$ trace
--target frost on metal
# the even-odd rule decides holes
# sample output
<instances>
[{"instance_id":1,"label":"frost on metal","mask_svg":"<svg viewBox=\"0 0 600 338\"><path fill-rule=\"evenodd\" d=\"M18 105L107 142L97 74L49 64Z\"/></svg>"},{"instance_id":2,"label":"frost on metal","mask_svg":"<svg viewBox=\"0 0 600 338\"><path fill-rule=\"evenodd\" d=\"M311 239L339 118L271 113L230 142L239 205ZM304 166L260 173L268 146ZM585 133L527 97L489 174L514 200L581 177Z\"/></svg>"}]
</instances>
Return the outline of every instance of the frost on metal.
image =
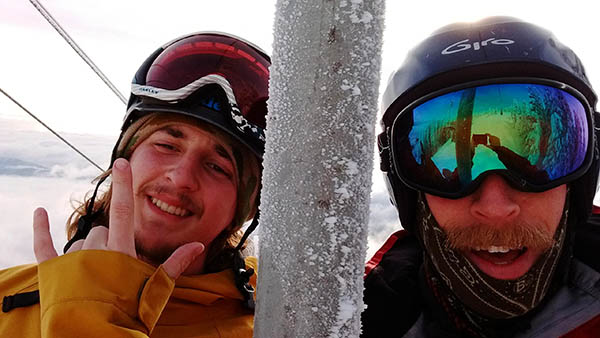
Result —
<instances>
[{"instance_id":1,"label":"frost on metal","mask_svg":"<svg viewBox=\"0 0 600 338\"><path fill-rule=\"evenodd\" d=\"M255 337L352 337L360 334L360 313L364 306L362 299L364 265L366 249L375 121L377 108L384 1L343 0L307 1L278 0L275 21L266 148L264 164L260 228L260 255L257 310L255 320Z\"/></svg>"}]
</instances>

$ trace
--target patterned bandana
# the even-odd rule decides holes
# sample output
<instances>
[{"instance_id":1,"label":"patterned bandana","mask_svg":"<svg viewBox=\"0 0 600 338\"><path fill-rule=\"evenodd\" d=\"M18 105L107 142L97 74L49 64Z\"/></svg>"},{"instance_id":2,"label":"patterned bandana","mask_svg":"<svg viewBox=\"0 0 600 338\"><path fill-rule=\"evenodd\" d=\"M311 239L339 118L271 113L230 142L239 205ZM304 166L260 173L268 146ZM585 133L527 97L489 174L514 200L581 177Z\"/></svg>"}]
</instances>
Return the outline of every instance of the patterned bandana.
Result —
<instances>
[{"instance_id":1,"label":"patterned bandana","mask_svg":"<svg viewBox=\"0 0 600 338\"><path fill-rule=\"evenodd\" d=\"M448 290L446 303L453 304L462 303L467 311L466 316L470 318L468 310L472 310L475 314L494 319L507 319L523 315L536 307L548 292L565 242L566 227L568 212L568 195L562 217L555 233L553 244L536 262L526 274L515 280L502 280L491 277L484 273L457 250L450 248L446 234L439 226L431 212L422 193L419 193L417 217L419 221L419 235L426 252L424 261L426 274L431 278L439 279Z\"/></svg>"}]
</instances>

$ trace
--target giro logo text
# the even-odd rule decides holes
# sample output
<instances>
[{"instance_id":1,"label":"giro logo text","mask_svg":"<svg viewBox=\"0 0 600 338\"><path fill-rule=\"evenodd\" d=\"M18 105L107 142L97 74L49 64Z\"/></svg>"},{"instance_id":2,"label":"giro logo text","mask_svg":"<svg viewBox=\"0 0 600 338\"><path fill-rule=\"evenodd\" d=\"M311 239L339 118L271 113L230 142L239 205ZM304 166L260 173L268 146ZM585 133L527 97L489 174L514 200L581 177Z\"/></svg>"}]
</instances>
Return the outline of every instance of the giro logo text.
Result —
<instances>
[{"instance_id":1,"label":"giro logo text","mask_svg":"<svg viewBox=\"0 0 600 338\"><path fill-rule=\"evenodd\" d=\"M473 50L478 50L484 47L491 45L507 45L515 43L515 41L508 39L502 39L491 38L484 40L480 41L476 41L472 43L469 43L469 39L462 40L452 44L442 50L441 55L447 55L467 50L473 48Z\"/></svg>"}]
</instances>

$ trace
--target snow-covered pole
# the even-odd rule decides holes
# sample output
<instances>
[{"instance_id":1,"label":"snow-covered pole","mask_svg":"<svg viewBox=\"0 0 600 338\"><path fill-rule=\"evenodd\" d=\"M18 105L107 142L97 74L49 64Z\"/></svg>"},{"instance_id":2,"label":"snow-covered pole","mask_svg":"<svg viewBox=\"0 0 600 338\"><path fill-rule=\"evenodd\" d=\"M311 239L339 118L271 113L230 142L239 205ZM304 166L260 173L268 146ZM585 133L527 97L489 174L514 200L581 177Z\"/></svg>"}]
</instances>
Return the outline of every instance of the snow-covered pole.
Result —
<instances>
[{"instance_id":1,"label":"snow-covered pole","mask_svg":"<svg viewBox=\"0 0 600 338\"><path fill-rule=\"evenodd\" d=\"M360 314L364 307L362 295L374 143L383 27L384 0L278 0L276 10L266 147L259 233L260 254L257 307L255 321L255 338L286 337L357 337L360 332Z\"/></svg>"}]
</instances>

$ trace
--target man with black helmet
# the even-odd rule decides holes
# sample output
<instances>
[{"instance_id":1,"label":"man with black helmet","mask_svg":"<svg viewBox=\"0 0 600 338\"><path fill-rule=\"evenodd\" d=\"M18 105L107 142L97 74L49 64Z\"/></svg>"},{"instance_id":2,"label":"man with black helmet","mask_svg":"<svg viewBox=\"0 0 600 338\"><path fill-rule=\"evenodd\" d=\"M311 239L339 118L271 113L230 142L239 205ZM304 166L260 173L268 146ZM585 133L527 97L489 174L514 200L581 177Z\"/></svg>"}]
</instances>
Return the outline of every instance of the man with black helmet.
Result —
<instances>
[{"instance_id":1,"label":"man with black helmet","mask_svg":"<svg viewBox=\"0 0 600 338\"><path fill-rule=\"evenodd\" d=\"M250 257L244 259L241 252L247 237L256 226L264 137L270 59L262 50L246 41L223 33L197 33L178 38L162 46L147 59L135 75L122 131L113 151L110 169L100 176L95 191L72 215L67 228L69 239L63 256L58 256L52 244L46 211L40 208L34 212L34 249L38 264L12 268L0 272L0 289L4 296L0 318L0 335L8 337L252 337L256 258ZM99 188L108 176L111 182L103 192ZM244 234L240 229L248 220L254 220Z\"/></svg>"},{"instance_id":2,"label":"man with black helmet","mask_svg":"<svg viewBox=\"0 0 600 338\"><path fill-rule=\"evenodd\" d=\"M392 201L397 209L404 229L394 234L366 266L364 299L367 307L362 316L363 337L556 337L567 334L573 337L600 332L600 266L597 249L600 244L600 217L592 214L599 166L597 98L576 55L549 32L534 25L510 17L493 17L471 24L453 24L440 29L412 50L403 64L391 77L382 99L383 131L378 140L381 163Z\"/></svg>"}]
</instances>

